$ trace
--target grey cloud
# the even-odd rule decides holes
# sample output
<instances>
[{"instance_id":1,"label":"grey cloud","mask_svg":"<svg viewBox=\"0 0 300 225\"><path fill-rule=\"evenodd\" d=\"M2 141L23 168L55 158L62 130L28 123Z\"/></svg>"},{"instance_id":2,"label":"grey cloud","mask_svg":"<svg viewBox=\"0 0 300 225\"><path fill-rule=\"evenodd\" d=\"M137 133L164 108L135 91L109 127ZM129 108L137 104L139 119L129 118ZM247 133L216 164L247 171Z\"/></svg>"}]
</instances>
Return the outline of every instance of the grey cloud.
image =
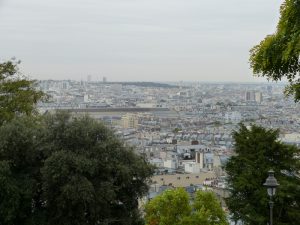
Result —
<instances>
[{"instance_id":1,"label":"grey cloud","mask_svg":"<svg viewBox=\"0 0 300 225\"><path fill-rule=\"evenodd\" d=\"M49 1L33 0L0 0L0 45L1 53L0 58L9 58L14 55L24 61L22 66L25 72L38 78L63 77L72 74L74 79L80 79L86 73L104 74L112 80L149 80L149 76L154 80L206 80L211 77L222 80L252 80L249 70L248 59L248 50L267 34L274 31L278 15L280 0L250 0L246 1L234 0L217 0L213 1L197 0L53 0Z\"/></svg>"}]
</instances>

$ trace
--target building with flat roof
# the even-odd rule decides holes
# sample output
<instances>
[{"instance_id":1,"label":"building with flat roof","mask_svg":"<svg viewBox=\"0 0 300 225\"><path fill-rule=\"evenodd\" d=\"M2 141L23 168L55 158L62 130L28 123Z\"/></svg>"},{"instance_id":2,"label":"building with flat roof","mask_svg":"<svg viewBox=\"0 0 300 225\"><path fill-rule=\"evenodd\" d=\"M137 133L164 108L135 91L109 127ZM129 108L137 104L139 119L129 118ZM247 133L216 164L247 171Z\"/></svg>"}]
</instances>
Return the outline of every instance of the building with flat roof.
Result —
<instances>
[{"instance_id":1,"label":"building with flat roof","mask_svg":"<svg viewBox=\"0 0 300 225\"><path fill-rule=\"evenodd\" d=\"M132 128L137 129L138 127L138 116L135 114L131 114L129 113L122 116L121 121L121 126L125 129Z\"/></svg>"}]
</instances>

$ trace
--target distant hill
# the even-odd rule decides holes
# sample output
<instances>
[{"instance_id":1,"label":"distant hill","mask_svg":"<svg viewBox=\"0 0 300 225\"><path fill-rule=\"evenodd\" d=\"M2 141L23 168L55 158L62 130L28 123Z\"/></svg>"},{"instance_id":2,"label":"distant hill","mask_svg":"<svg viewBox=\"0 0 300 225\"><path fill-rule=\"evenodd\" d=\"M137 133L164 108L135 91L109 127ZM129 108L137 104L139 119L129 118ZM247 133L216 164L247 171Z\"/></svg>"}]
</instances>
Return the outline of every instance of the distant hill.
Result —
<instances>
[{"instance_id":1,"label":"distant hill","mask_svg":"<svg viewBox=\"0 0 300 225\"><path fill-rule=\"evenodd\" d=\"M171 84L164 83L152 82L123 82L119 81L115 82L104 82L106 83L99 81L92 81L88 82L84 81L84 82L94 84L121 84L125 86L129 86L131 85L143 87L153 87L170 88L178 88L179 86ZM61 82L65 81L70 82L78 82L80 81L70 80L55 80L49 79L47 80L39 80L39 82L45 82L43 81L54 82Z\"/></svg>"},{"instance_id":2,"label":"distant hill","mask_svg":"<svg viewBox=\"0 0 300 225\"><path fill-rule=\"evenodd\" d=\"M138 86L143 87L154 87L171 88L177 88L178 86L168 84L164 83L148 82L106 82L106 84L120 84L129 86L130 85Z\"/></svg>"}]
</instances>

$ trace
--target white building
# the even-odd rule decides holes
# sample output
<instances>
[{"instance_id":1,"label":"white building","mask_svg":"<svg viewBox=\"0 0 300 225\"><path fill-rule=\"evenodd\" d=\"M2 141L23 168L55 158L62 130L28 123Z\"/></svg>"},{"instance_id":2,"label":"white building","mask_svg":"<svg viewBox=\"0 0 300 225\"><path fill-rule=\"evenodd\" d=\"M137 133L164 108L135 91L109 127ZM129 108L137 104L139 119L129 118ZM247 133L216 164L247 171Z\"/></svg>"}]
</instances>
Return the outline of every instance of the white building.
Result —
<instances>
[{"instance_id":1,"label":"white building","mask_svg":"<svg viewBox=\"0 0 300 225\"><path fill-rule=\"evenodd\" d=\"M174 158L175 159L167 159L163 161L163 165L164 165L163 167L171 169L177 169L178 167L178 160Z\"/></svg>"},{"instance_id":2,"label":"white building","mask_svg":"<svg viewBox=\"0 0 300 225\"><path fill-rule=\"evenodd\" d=\"M200 164L195 162L186 162L182 163L184 164L184 170L186 173L190 173L194 174L196 173L200 173Z\"/></svg>"},{"instance_id":3,"label":"white building","mask_svg":"<svg viewBox=\"0 0 300 225\"><path fill-rule=\"evenodd\" d=\"M261 92L255 92L255 100L257 103L261 103L263 101L263 97Z\"/></svg>"}]
</instances>

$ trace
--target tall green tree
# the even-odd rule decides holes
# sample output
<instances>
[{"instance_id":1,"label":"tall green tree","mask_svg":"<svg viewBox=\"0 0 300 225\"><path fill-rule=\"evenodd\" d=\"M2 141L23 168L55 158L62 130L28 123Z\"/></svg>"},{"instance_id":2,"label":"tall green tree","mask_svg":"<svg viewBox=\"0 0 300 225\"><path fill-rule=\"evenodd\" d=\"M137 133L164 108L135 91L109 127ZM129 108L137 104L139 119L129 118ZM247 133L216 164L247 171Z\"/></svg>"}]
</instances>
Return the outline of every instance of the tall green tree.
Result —
<instances>
[{"instance_id":1,"label":"tall green tree","mask_svg":"<svg viewBox=\"0 0 300 225\"><path fill-rule=\"evenodd\" d=\"M286 89L286 94L290 95L294 95L295 101L300 101L300 0L285 0L280 9L280 19L275 33L271 35L266 36L265 39L251 49L250 63L255 75L266 77L271 80L277 81L286 78L291 83Z\"/></svg>"},{"instance_id":2,"label":"tall green tree","mask_svg":"<svg viewBox=\"0 0 300 225\"><path fill-rule=\"evenodd\" d=\"M30 118L19 117L19 118L6 123L2 126L0 126L0 224L14 225L15 224L39 224L37 223L32 223L32 220L36 221L41 211L43 202L40 195L41 191L41 179L40 170L43 158L44 158L42 152L38 150L41 148L41 141L43 137L44 129L39 122L38 124Z\"/></svg>"},{"instance_id":3,"label":"tall green tree","mask_svg":"<svg viewBox=\"0 0 300 225\"><path fill-rule=\"evenodd\" d=\"M0 224L13 225L17 224L44 225L80 225L123 225L140 224L141 218L138 208L138 198L144 195L148 189L148 180L152 173L152 167L141 157L114 136L113 132L100 123L88 117L80 118L72 118L67 114L58 114L40 118L18 117L4 124L0 128Z\"/></svg>"},{"instance_id":4,"label":"tall green tree","mask_svg":"<svg viewBox=\"0 0 300 225\"><path fill-rule=\"evenodd\" d=\"M268 197L266 189L263 185L268 175L268 170L274 169L276 178L280 184L274 199L274 224L279 225L294 225L299 224L300 218L300 179L295 176L295 172L300 171L300 163L298 158L300 150L294 146L281 143L278 139L279 131L252 125L250 129L241 124L239 130L233 133L235 144L235 155L230 158L225 168L228 175L228 183L230 192L230 196L226 201L228 207L233 216L233 220L242 220L248 225L264 225L268 223L269 219L269 214Z\"/></svg>"},{"instance_id":5,"label":"tall green tree","mask_svg":"<svg viewBox=\"0 0 300 225\"><path fill-rule=\"evenodd\" d=\"M6 121L9 121L16 116L25 114L26 115L30 115L36 113L35 104L41 99L45 96L43 92L37 90L35 86L35 81L27 78L20 73L18 67L19 62L16 62L13 60L1 63L0 64L0 124Z\"/></svg>"},{"instance_id":6,"label":"tall green tree","mask_svg":"<svg viewBox=\"0 0 300 225\"><path fill-rule=\"evenodd\" d=\"M145 217L147 225L170 225L168 224L177 225L227 225L228 223L224 212L214 194L215 193L209 192L197 191L195 197L192 202L187 192L183 189L175 189L173 190L168 190L164 192L160 195L151 200L145 207L146 216Z\"/></svg>"}]
</instances>

